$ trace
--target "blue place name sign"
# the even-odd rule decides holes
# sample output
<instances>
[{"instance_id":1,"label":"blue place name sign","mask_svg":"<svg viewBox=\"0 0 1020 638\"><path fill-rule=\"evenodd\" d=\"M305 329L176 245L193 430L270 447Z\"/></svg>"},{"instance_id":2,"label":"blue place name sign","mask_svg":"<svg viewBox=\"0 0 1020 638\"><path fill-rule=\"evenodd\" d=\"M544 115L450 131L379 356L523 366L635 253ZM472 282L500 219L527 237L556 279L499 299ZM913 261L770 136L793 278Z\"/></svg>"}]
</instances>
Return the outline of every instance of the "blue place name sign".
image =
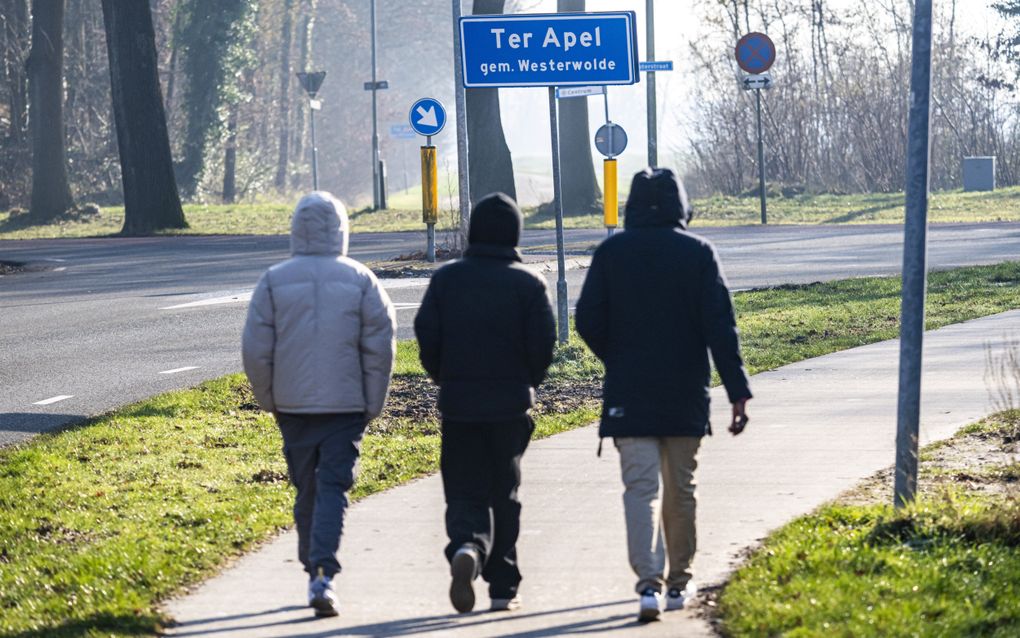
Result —
<instances>
[{"instance_id":1,"label":"blue place name sign","mask_svg":"<svg viewBox=\"0 0 1020 638\"><path fill-rule=\"evenodd\" d=\"M460 21L464 82L465 88L616 85L634 84L639 81L634 12L607 12L599 13L491 15L487 16L464 16Z\"/></svg>"}]
</instances>

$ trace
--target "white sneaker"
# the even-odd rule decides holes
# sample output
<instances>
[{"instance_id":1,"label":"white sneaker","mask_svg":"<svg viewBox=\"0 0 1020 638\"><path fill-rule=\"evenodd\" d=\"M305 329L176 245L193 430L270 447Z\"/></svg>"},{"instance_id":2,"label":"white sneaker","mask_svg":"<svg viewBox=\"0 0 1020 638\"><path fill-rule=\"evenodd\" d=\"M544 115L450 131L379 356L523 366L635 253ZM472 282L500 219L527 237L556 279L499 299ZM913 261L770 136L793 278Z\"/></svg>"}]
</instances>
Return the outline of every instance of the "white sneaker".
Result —
<instances>
[{"instance_id":1,"label":"white sneaker","mask_svg":"<svg viewBox=\"0 0 1020 638\"><path fill-rule=\"evenodd\" d=\"M458 613L467 613L473 610L475 602L473 583L478 574L480 559L478 550L470 544L466 544L458 549L451 561L451 573L452 579L449 593L451 602Z\"/></svg>"},{"instance_id":2,"label":"white sneaker","mask_svg":"<svg viewBox=\"0 0 1020 638\"><path fill-rule=\"evenodd\" d=\"M650 588L641 592L638 622L649 622L657 620L661 612L661 606L662 594Z\"/></svg>"},{"instance_id":3,"label":"white sneaker","mask_svg":"<svg viewBox=\"0 0 1020 638\"><path fill-rule=\"evenodd\" d=\"M309 606L315 609L315 615L318 617L332 617L338 615L338 600L330 577L326 577L321 567L317 577L310 581L308 594Z\"/></svg>"},{"instance_id":4,"label":"white sneaker","mask_svg":"<svg viewBox=\"0 0 1020 638\"><path fill-rule=\"evenodd\" d=\"M688 604L695 600L697 593L697 586L693 581L689 581L683 590L674 587L669 589L666 596L666 611L671 611L683 609Z\"/></svg>"},{"instance_id":5,"label":"white sneaker","mask_svg":"<svg viewBox=\"0 0 1020 638\"><path fill-rule=\"evenodd\" d=\"M521 606L521 597L518 593L511 598L492 598L491 600L490 611L496 612L501 611L517 611Z\"/></svg>"}]
</instances>

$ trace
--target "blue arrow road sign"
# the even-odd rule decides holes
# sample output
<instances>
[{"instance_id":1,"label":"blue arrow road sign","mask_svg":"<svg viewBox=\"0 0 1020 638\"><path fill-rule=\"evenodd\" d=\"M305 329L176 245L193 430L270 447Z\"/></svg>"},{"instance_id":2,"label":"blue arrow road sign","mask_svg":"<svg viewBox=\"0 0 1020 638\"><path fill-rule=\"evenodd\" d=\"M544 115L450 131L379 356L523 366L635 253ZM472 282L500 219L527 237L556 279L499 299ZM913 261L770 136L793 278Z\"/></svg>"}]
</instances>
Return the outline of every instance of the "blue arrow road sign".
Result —
<instances>
[{"instance_id":1,"label":"blue arrow road sign","mask_svg":"<svg viewBox=\"0 0 1020 638\"><path fill-rule=\"evenodd\" d=\"M412 129L421 136L435 136L444 128L447 118L446 111L441 102L433 98L422 98L412 105L409 116L409 122Z\"/></svg>"},{"instance_id":2,"label":"blue arrow road sign","mask_svg":"<svg viewBox=\"0 0 1020 638\"><path fill-rule=\"evenodd\" d=\"M544 14L526 14L491 16L467 16L460 19L464 82L466 88L495 87L623 85L639 82L634 12L607 12L602 13Z\"/></svg>"}]
</instances>

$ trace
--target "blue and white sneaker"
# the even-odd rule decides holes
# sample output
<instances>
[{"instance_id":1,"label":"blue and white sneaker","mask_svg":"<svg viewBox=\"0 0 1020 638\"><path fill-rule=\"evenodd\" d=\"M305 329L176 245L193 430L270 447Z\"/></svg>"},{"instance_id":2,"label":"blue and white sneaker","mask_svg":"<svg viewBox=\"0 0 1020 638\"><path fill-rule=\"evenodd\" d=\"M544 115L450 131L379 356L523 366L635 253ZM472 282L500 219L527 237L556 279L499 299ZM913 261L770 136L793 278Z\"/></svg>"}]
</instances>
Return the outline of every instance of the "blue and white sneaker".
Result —
<instances>
[{"instance_id":1,"label":"blue and white sneaker","mask_svg":"<svg viewBox=\"0 0 1020 638\"><path fill-rule=\"evenodd\" d=\"M697 595L697 586L692 580L682 589L674 587L669 589L666 596L666 611L680 610L695 600Z\"/></svg>"},{"instance_id":2,"label":"blue and white sneaker","mask_svg":"<svg viewBox=\"0 0 1020 638\"><path fill-rule=\"evenodd\" d=\"M658 620L661 612L661 606L662 594L651 588L647 588L640 594L640 603L638 621L643 623Z\"/></svg>"},{"instance_id":3,"label":"blue and white sneaker","mask_svg":"<svg viewBox=\"0 0 1020 638\"><path fill-rule=\"evenodd\" d=\"M322 568L319 568L317 577L310 581L308 593L309 606L313 608L317 617L333 617L338 615L338 599L335 592L331 577L325 576Z\"/></svg>"}]
</instances>

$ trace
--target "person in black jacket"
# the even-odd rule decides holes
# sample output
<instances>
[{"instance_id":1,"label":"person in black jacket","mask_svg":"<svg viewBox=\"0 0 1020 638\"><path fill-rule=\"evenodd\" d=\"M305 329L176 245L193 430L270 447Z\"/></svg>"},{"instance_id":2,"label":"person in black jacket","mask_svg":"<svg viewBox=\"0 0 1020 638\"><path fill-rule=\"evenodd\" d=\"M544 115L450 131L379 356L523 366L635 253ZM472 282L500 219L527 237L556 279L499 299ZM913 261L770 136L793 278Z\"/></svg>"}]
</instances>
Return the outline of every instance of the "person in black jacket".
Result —
<instances>
[{"instance_id":1,"label":"person in black jacket","mask_svg":"<svg viewBox=\"0 0 1020 638\"><path fill-rule=\"evenodd\" d=\"M446 526L449 539L445 552L451 564L451 602L461 614L473 610L475 599L472 583L479 573L488 582L492 610L512 610L520 606L518 589L521 578L516 555L521 505L516 494L521 481L520 462L535 427L528 413L534 404L536 387L543 381L554 354L555 321L545 280L523 266L517 248L524 219L514 201L500 192L482 199L473 210L469 230L469 244L463 259L440 268L433 276L414 323L424 369L439 386L439 408L442 418L441 470L447 507Z\"/></svg>"},{"instance_id":2,"label":"person in black jacket","mask_svg":"<svg viewBox=\"0 0 1020 638\"><path fill-rule=\"evenodd\" d=\"M576 309L576 330L606 366L600 437L613 437L621 459L629 557L637 577L641 620L654 620L660 613L663 587L667 588L666 609L679 609L695 592L690 567L696 547L694 470L701 437L711 433L709 418L710 365L707 353L711 352L733 408L732 432L737 435L746 423L745 402L752 397L741 356L732 302L716 251L709 242L686 231L691 212L683 186L670 169L646 169L635 176L625 211L625 231L604 241L595 253ZM664 531L670 569L666 574L662 537Z\"/></svg>"}]
</instances>

